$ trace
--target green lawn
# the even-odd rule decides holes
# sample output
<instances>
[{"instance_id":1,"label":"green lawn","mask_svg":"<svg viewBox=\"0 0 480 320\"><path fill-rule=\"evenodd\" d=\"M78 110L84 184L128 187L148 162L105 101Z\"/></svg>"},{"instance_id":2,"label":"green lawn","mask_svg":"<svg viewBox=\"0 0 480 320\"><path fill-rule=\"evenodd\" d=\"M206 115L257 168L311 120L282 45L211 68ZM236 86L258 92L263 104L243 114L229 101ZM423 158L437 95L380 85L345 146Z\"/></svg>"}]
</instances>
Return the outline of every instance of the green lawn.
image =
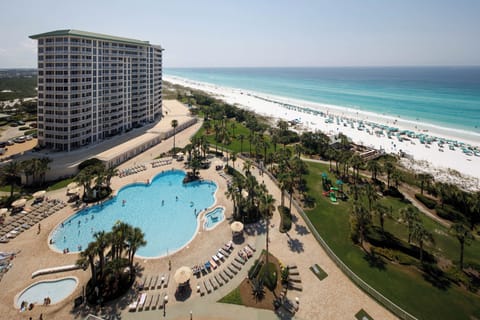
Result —
<instances>
[{"instance_id":1,"label":"green lawn","mask_svg":"<svg viewBox=\"0 0 480 320\"><path fill-rule=\"evenodd\" d=\"M235 152L240 153L242 149L244 153L250 151L250 144L249 140L250 130L243 125L244 124L239 123L232 119L228 119L226 127L229 134L231 138L231 143L227 145L222 144L215 141L215 131L212 127L209 131L208 135L203 127L195 134L195 138L203 136L207 138L207 140L213 149L216 143L219 147L223 147ZM274 147L269 136L265 135L265 141L270 145L267 149L267 154L275 152ZM243 142L243 146L239 138L240 134L244 136ZM282 145L277 143L277 151L284 147ZM234 130L232 130L231 123L235 123L236 126ZM252 143L252 154L255 153L255 148ZM259 150L262 156L264 152L263 148ZM288 145L287 148L291 148ZM213 120L212 125L213 127Z\"/></svg>"},{"instance_id":2,"label":"green lawn","mask_svg":"<svg viewBox=\"0 0 480 320\"><path fill-rule=\"evenodd\" d=\"M339 205L332 205L329 199L322 195L321 172L328 172L328 165L313 163L308 163L310 173L307 177L309 193L316 198L317 208L306 212L316 229L338 256L358 275L365 281L395 303L417 317L423 319L466 319L472 316L480 317L480 298L452 284L447 289L440 289L423 279L422 275L412 267L395 264L390 264L371 266L365 254L359 247L354 245L350 239L349 213L351 209L351 201L345 202L339 201ZM458 249L456 245L456 240L446 235L442 236L435 232L434 236L437 241L436 250L440 250L446 255L457 255ZM386 230L397 236L406 239L406 234L404 226L396 223L392 220L387 220ZM479 243L467 248L466 261L478 261ZM427 228L446 230L428 218L424 218ZM388 198L385 200L397 210L402 204L397 199ZM331 181L336 181L335 177L330 177ZM374 218L376 224L378 219Z\"/></svg>"},{"instance_id":3,"label":"green lawn","mask_svg":"<svg viewBox=\"0 0 480 320\"><path fill-rule=\"evenodd\" d=\"M232 291L218 301L218 302L223 303L234 304L243 305L240 293L240 288L238 287Z\"/></svg>"}]
</instances>

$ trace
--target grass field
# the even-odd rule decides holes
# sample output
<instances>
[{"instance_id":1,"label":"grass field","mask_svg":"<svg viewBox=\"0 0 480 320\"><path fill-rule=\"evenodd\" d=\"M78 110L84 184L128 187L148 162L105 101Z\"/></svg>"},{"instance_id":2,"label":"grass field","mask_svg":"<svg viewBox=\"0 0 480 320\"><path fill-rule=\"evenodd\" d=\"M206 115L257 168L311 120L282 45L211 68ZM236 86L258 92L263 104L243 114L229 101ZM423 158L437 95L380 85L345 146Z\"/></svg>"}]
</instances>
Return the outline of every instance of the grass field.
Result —
<instances>
[{"instance_id":1,"label":"grass field","mask_svg":"<svg viewBox=\"0 0 480 320\"><path fill-rule=\"evenodd\" d=\"M316 198L317 207L306 212L311 221L317 230L337 255L358 275L365 281L395 303L420 319L467 319L473 317L480 317L480 297L452 284L442 288L434 286L435 279L430 282L426 281L421 273L413 267L404 266L390 263L372 266L371 262L359 247L354 245L350 239L349 215L352 205L351 201L344 202L340 201L338 205L332 205L329 199L322 195L321 172L328 172L328 165L308 163L310 173L307 177L309 193ZM434 235L437 244L434 249L442 251L444 255L454 255L453 259L457 259L458 245L456 246L456 240L447 235L441 237L437 231ZM406 237L405 228L393 220L387 220L386 230L402 238ZM466 261L478 262L479 243L475 243L466 250ZM427 218L422 218L427 228L446 233L446 229ZM395 199L387 198L385 204L394 206L394 211L403 205ZM329 177L334 181L334 177Z\"/></svg>"}]
</instances>

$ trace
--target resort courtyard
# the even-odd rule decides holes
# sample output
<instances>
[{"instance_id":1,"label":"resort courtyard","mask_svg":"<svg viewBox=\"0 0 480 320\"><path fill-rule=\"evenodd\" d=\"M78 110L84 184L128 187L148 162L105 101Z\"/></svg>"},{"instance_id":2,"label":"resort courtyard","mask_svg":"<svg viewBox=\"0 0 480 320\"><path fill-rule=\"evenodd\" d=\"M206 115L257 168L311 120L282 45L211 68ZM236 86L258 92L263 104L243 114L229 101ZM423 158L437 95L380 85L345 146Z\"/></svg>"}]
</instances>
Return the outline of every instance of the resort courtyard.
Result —
<instances>
[{"instance_id":1,"label":"resort courtyard","mask_svg":"<svg viewBox=\"0 0 480 320\"><path fill-rule=\"evenodd\" d=\"M74 299L82 294L90 275L90 270L75 270L32 277L32 273L41 269L75 264L78 257L77 253L64 254L51 248L49 242L52 231L79 209L70 204L41 221L41 227L34 226L0 247L3 252L18 252L12 263L11 269L5 274L0 282L1 298L0 319L37 319L42 315L43 319L84 319L90 314L107 319L156 319L164 317L168 319L288 319L293 317L281 311L277 312L217 302L234 289L247 277L247 272L265 247L265 227L262 222L246 226L242 237L234 240L232 254L221 263L217 269L199 278L192 276L190 282L191 292L184 296L176 297L177 284L174 279L175 270L183 266L191 267L209 260L221 248L233 238L231 228L233 204L226 196L228 176L219 173L214 166L224 160L212 158L212 166L199 172L202 180L214 182L217 186L214 203L205 211L210 212L215 207L224 207L225 219L210 230L204 230L203 220L198 222L198 229L192 240L181 249L159 258L135 258L135 263L141 271L136 283L144 285L146 304L134 312L129 312L129 305L138 298L140 293L132 289L125 295L101 308L91 308L85 305L74 308ZM328 256L311 233L300 215L292 206L294 224L288 233L279 233L280 217L276 210L270 222L269 251L284 265L297 265L302 290L288 290L287 297L293 301L298 301L298 309L293 318L298 319L352 319L362 309L374 319L394 319L393 315L350 281ZM166 157L160 162L154 159L167 152L173 147L173 136L122 164L118 168L120 172L128 169L142 167L138 172L113 178L111 186L115 194L124 186L135 183L149 183L155 175L173 170L187 171L183 162ZM79 281L72 294L58 303L45 306L35 305L32 310L21 312L15 306L17 295L30 285L41 280L59 279L73 276ZM221 273L234 259L238 251L248 245L256 249L253 255L232 278L201 296L196 285ZM188 115L189 110L177 101L165 101L168 114L164 120L168 123L177 117ZM203 124L199 122L176 134L175 143L177 147L184 147ZM253 169L252 174L266 185L269 192L280 202L280 190L266 174L261 175L257 169ZM48 198L68 202L66 188L47 193ZM329 275L321 281L310 269L315 263ZM243 167L243 161L239 159L235 165L238 170ZM158 195L172 200L176 194ZM163 308L164 297L168 295L168 301ZM189 199L178 199L189 203Z\"/></svg>"}]
</instances>

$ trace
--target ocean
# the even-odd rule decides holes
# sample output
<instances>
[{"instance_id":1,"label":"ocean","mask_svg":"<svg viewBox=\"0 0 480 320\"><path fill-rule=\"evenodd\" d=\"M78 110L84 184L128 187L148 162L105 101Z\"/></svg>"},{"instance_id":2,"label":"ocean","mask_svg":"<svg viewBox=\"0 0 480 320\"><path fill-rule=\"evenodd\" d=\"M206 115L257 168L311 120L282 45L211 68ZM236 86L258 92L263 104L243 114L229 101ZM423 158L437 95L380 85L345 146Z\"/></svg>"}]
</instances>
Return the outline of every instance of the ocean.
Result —
<instances>
[{"instance_id":1,"label":"ocean","mask_svg":"<svg viewBox=\"0 0 480 320\"><path fill-rule=\"evenodd\" d=\"M346 107L440 126L480 134L480 67L310 67L302 68L165 68L164 73L168 76L174 76L228 87L237 88L291 98Z\"/></svg>"}]
</instances>

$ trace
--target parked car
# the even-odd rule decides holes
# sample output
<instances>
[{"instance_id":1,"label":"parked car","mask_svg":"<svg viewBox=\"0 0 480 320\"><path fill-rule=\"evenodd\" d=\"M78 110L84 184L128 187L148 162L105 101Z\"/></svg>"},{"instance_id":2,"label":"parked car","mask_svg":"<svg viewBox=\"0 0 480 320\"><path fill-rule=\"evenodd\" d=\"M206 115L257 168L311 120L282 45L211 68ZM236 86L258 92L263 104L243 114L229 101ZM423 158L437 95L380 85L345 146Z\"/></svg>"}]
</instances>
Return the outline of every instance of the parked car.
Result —
<instances>
[{"instance_id":1,"label":"parked car","mask_svg":"<svg viewBox=\"0 0 480 320\"><path fill-rule=\"evenodd\" d=\"M33 139L31 135L26 135L28 136L25 136L26 141L31 141Z\"/></svg>"},{"instance_id":2,"label":"parked car","mask_svg":"<svg viewBox=\"0 0 480 320\"><path fill-rule=\"evenodd\" d=\"M0 148L4 148L7 144L6 142L0 142Z\"/></svg>"},{"instance_id":3,"label":"parked car","mask_svg":"<svg viewBox=\"0 0 480 320\"><path fill-rule=\"evenodd\" d=\"M17 121L17 124L21 126L25 125L25 122L23 121Z\"/></svg>"},{"instance_id":4,"label":"parked car","mask_svg":"<svg viewBox=\"0 0 480 320\"><path fill-rule=\"evenodd\" d=\"M12 140L9 140L5 143L9 146L11 146L15 144L16 143Z\"/></svg>"}]
</instances>

